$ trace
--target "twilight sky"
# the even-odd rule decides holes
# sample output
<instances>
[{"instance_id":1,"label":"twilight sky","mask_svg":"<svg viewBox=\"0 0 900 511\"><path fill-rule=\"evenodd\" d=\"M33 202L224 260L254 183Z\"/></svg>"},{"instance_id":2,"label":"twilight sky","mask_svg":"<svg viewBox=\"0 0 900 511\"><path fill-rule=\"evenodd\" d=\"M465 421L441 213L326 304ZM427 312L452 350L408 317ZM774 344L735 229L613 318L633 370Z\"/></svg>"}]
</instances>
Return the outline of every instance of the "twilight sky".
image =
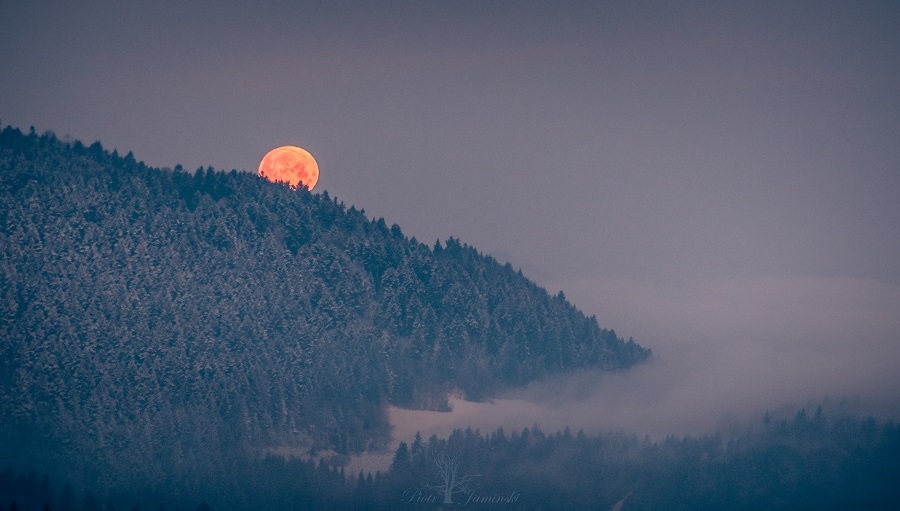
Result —
<instances>
[{"instance_id":1,"label":"twilight sky","mask_svg":"<svg viewBox=\"0 0 900 511\"><path fill-rule=\"evenodd\" d=\"M582 310L671 360L691 350L714 354L709 374L694 376L704 389L744 371L750 393L760 370L780 371L754 393L756 401L867 394L874 388L900 388L900 262L900 5L896 2L584 2L442 1L370 2L154 2L141 6L125 2L13 2L0 3L0 122L26 129L30 126L127 152L153 166L255 170L260 158L275 145L294 144L310 149L322 168L317 191L325 190L429 243L452 236L516 265L551 291L562 289ZM786 375L808 375L802 385Z\"/></svg>"}]
</instances>

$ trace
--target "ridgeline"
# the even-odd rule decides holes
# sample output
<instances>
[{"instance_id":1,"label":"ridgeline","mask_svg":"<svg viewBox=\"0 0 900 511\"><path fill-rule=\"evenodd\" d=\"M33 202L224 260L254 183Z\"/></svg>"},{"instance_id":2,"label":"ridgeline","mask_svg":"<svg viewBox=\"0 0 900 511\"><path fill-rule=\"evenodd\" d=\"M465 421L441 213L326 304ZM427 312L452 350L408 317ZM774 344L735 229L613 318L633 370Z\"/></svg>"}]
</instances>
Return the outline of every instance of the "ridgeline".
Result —
<instances>
[{"instance_id":1,"label":"ridgeline","mask_svg":"<svg viewBox=\"0 0 900 511\"><path fill-rule=\"evenodd\" d=\"M475 399L552 374L587 368L622 369L648 358L649 351L599 326L559 295L552 296L514 269L453 238L429 246L328 196L269 183L248 172L151 168L136 159L105 150L98 141L90 146L6 127L0 134L0 415L2 422L0 465L41 468L60 478L82 477L81 485L96 488L192 479L198 485L244 459L274 451L304 453L327 448L344 455L382 444L390 437L385 405L444 410L450 391Z\"/></svg>"}]
</instances>

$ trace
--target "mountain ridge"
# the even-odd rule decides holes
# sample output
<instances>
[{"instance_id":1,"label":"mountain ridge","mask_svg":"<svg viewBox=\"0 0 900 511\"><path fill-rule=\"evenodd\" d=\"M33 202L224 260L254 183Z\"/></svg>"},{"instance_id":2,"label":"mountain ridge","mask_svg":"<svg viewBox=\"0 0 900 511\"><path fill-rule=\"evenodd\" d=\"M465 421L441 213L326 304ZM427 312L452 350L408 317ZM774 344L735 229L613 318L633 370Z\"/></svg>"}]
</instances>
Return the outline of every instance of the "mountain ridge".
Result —
<instances>
[{"instance_id":1,"label":"mountain ridge","mask_svg":"<svg viewBox=\"0 0 900 511\"><path fill-rule=\"evenodd\" d=\"M2 345L0 349L0 413L6 430L0 462L63 466L109 485L117 478L154 481L193 472L213 473L251 453L277 445L332 449L345 454L384 444L390 434L385 405L445 409L447 391L456 390L474 399L551 374L587 368L619 369L644 361L651 353L630 340L626 342L566 301L562 292L553 297L522 274L454 238L428 246L330 196L268 183L250 173L153 168L95 143L90 146L6 127L0 134L0 270Z\"/></svg>"}]
</instances>

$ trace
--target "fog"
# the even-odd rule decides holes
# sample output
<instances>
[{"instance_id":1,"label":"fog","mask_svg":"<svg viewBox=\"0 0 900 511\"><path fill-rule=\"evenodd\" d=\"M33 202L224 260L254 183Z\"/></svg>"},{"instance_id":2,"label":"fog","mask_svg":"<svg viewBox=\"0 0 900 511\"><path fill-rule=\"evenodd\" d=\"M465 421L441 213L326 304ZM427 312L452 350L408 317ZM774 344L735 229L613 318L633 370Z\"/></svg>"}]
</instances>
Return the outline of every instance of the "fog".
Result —
<instances>
[{"instance_id":1,"label":"fog","mask_svg":"<svg viewBox=\"0 0 900 511\"><path fill-rule=\"evenodd\" d=\"M637 367L616 373L588 372L536 382L525 389L512 390L491 402L477 404L454 399L452 413L391 410L397 439L408 439L420 430L425 437L435 433L442 435L462 426L488 431L501 426L508 430L536 425L552 431L566 427L588 431L622 430L655 436L670 434L699 434L730 430L760 419L766 411L792 410L822 404L857 413L896 416L900 408L898 363L900 359L900 286L850 279L762 279L713 279L701 285L673 284L666 286L638 282L583 279L556 283L585 313L596 313L603 326L615 328L620 336L630 337L653 350L653 359Z\"/></svg>"},{"instance_id":2,"label":"fog","mask_svg":"<svg viewBox=\"0 0 900 511\"><path fill-rule=\"evenodd\" d=\"M900 371L896 371L900 360L900 286L859 279L713 279L700 283L667 283L584 278L554 282L548 289L563 289L568 298L588 314L597 314L600 324L653 349L653 358L640 366L618 372L589 371L547 379L520 389L513 389L486 402L472 403L458 397L451 399L452 413L390 408L394 441L391 447L414 440L415 434L447 436L456 428L470 428L489 433L502 426L507 432L535 425L548 432L569 428L590 433L621 430L658 439L667 435L734 434L759 424L767 411L777 416L791 416L801 408L823 407L828 414L870 414L882 418L900 418ZM355 459L348 472L383 469L390 465L391 454Z\"/></svg>"}]
</instances>

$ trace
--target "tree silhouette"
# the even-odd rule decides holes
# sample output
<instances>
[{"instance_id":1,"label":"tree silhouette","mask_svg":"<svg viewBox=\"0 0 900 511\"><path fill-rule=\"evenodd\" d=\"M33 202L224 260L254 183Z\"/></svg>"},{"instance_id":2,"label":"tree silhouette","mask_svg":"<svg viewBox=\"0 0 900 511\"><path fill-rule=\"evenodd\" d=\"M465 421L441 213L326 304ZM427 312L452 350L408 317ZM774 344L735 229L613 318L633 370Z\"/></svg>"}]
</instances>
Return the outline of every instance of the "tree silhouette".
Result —
<instances>
[{"instance_id":1,"label":"tree silhouette","mask_svg":"<svg viewBox=\"0 0 900 511\"><path fill-rule=\"evenodd\" d=\"M460 457L445 453L439 456L435 455L432 460L437 467L440 483L435 485L426 485L427 488L436 492L443 496L442 504L453 504L453 495L460 494L467 494L474 490L472 483L477 475L475 474L465 474L461 472L461 461Z\"/></svg>"}]
</instances>

